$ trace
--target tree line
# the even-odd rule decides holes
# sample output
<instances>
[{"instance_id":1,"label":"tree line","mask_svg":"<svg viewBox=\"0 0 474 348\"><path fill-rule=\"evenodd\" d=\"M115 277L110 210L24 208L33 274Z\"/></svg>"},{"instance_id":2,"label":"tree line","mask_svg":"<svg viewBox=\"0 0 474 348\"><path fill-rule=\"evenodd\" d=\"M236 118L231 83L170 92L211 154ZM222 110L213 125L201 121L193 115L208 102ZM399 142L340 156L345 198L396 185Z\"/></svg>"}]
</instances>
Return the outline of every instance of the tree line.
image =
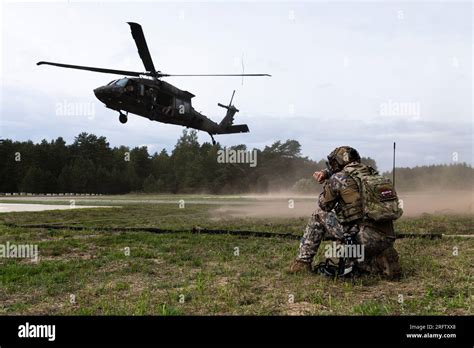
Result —
<instances>
[{"instance_id":1,"label":"tree line","mask_svg":"<svg viewBox=\"0 0 474 348\"><path fill-rule=\"evenodd\" d=\"M62 137L49 142L44 140L36 144L31 141L18 142L6 139L0 142L0 192L51 193L76 193L121 194L133 192L162 193L202 193L225 194L254 192L264 193L282 190L289 190L304 193L315 193L320 189L311 178L313 171L325 168L325 160L315 161L302 156L300 143L295 140L277 141L263 149L249 149L243 144L230 147L225 150L243 153L253 150L257 160L255 167L245 163L236 163L227 155L225 163L218 162L224 149L218 142L215 146L206 142L200 145L197 139L197 132L184 130L170 154L164 149L151 155L146 146L132 148L125 146L111 147L106 138L92 134L82 133L75 137L74 142L68 146ZM468 173L472 181L472 168L464 164L447 169L451 181L455 182L458 177L465 178ZM397 174L397 184L405 180L416 183L413 177L422 174L418 172L406 172L399 170ZM429 178L437 178L438 167L420 167L425 171L434 170ZM376 167L375 161L370 158L363 158L364 162Z\"/></svg>"},{"instance_id":2,"label":"tree line","mask_svg":"<svg viewBox=\"0 0 474 348\"><path fill-rule=\"evenodd\" d=\"M445 190L464 190L467 192L472 192L474 185L474 169L466 163L454 163L447 165L439 165L417 166L413 168L396 168L395 173L395 183L397 191L413 191L418 190L422 191ZM392 171L390 171L383 174L383 175L392 179Z\"/></svg>"}]
</instances>

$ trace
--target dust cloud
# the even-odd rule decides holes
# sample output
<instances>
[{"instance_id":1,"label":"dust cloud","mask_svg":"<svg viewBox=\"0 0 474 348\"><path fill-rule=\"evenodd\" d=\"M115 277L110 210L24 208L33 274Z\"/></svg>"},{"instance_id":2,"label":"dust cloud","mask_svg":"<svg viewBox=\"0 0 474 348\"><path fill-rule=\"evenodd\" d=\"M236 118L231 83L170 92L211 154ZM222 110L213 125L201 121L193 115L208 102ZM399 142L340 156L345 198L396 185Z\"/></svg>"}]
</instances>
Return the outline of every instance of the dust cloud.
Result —
<instances>
[{"instance_id":1,"label":"dust cloud","mask_svg":"<svg viewBox=\"0 0 474 348\"><path fill-rule=\"evenodd\" d=\"M212 211L214 218L241 218L246 217L269 218L308 218L316 208L317 200L317 195L292 195L288 193L279 192L275 194L261 195L247 195L241 197L253 199L245 204L232 205L234 204L224 204ZM425 192L413 192L399 193L399 197L403 203L404 217L415 217L425 213L445 215L450 214L474 214L474 192L456 191L445 191Z\"/></svg>"}]
</instances>

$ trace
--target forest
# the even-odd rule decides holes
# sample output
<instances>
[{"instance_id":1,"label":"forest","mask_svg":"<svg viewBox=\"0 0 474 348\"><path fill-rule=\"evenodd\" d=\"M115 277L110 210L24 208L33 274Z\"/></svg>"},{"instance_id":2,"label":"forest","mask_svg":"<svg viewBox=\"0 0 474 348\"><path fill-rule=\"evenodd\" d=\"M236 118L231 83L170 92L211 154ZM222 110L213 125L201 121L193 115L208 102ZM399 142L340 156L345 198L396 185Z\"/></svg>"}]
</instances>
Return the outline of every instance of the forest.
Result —
<instances>
[{"instance_id":1,"label":"forest","mask_svg":"<svg viewBox=\"0 0 474 348\"><path fill-rule=\"evenodd\" d=\"M74 142L68 145L62 137L50 141L44 140L36 144L31 141L22 142L5 139L0 142L0 193L22 192L27 193L72 193L123 194L133 192L156 193L203 193L220 194L265 193L283 191L289 191L301 193L317 193L321 188L311 178L313 171L325 168L325 158L317 161L302 156L300 143L295 140L277 141L262 149L248 149L244 144L233 146L225 150L246 151L255 151L258 165L243 163L218 163L219 153L224 149L219 143L214 146L207 142L199 144L196 131L184 130L170 154L165 150L151 154L145 146L132 148L125 146L111 147L106 138L92 134L82 133L75 137ZM458 164L425 166L410 168L396 168L396 177L397 190L410 190L439 188L448 189L472 189L474 175L472 167L464 163ZM363 158L363 162L376 168L376 162L370 158ZM391 177L391 173L387 171L384 175Z\"/></svg>"}]
</instances>

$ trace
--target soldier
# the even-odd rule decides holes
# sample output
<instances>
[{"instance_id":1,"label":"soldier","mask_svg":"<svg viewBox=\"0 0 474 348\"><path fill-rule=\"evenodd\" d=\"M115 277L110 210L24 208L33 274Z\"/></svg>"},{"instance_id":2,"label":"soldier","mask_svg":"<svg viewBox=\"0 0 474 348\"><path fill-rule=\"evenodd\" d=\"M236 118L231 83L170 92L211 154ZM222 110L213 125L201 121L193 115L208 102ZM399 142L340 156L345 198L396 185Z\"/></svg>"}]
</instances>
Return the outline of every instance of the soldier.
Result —
<instances>
[{"instance_id":1,"label":"soldier","mask_svg":"<svg viewBox=\"0 0 474 348\"><path fill-rule=\"evenodd\" d=\"M381 274L389 279L396 279L400 277L401 271L397 253L394 247L395 235L393 227L393 220L401 216L401 209L389 205L394 213L390 215L387 211L387 204L391 201L382 199L382 203L377 203L382 207L378 211L385 209L382 221L377 221L377 214L372 214L376 220L368 219L364 213L364 203L361 193L361 179L374 177L387 182L374 169L361 163L359 154L354 148L343 146L335 149L328 157L328 169L315 172L312 176L320 183L325 182L322 192L319 197L318 207L309 220L300 243L298 254L289 271L293 273L312 270L312 261L323 238L331 236L341 241L345 232L356 231L355 242L361 245L364 249L364 260L358 263L358 269L362 272ZM383 195L395 197L397 207L398 201L392 185L388 180L389 188L382 192Z\"/></svg>"}]
</instances>

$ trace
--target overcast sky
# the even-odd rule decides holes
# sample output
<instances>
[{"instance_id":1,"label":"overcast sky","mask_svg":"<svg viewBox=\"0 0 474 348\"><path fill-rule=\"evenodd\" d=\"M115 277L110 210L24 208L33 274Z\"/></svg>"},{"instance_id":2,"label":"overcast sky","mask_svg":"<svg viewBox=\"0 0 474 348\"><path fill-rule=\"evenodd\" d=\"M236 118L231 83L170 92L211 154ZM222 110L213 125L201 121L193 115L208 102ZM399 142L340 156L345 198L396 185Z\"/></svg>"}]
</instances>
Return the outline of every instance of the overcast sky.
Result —
<instances>
[{"instance_id":1,"label":"overcast sky","mask_svg":"<svg viewBox=\"0 0 474 348\"><path fill-rule=\"evenodd\" d=\"M240 109L235 123L248 123L251 133L216 136L223 145L245 144L249 147L263 148L276 140L297 139L302 145L303 154L319 161L337 145L352 145L363 155L375 158L382 171L391 168L392 142L397 141L397 167L473 161L472 74L472 25L473 11L471 2L426 2L414 4L402 2L306 2L302 3L252 2L215 2L187 3L155 2L71 3L3 3L1 11L1 138L38 141L63 136L69 143L80 131L106 136L112 145L147 145L151 152L173 148L182 131L182 127L154 122L132 114L127 124L119 124L117 112L105 108L94 96L93 89L121 76L35 65L40 60L127 70L144 71L126 21L135 21L142 25L156 68L167 73L242 73L242 62L246 73L270 73L272 78L241 78L173 77L166 81L195 94L192 107L219 122L225 111L217 106L217 102L227 103L235 88L234 104ZM62 105L86 106L86 112L70 115L58 112ZM199 141L210 141L207 133L199 132Z\"/></svg>"}]
</instances>

